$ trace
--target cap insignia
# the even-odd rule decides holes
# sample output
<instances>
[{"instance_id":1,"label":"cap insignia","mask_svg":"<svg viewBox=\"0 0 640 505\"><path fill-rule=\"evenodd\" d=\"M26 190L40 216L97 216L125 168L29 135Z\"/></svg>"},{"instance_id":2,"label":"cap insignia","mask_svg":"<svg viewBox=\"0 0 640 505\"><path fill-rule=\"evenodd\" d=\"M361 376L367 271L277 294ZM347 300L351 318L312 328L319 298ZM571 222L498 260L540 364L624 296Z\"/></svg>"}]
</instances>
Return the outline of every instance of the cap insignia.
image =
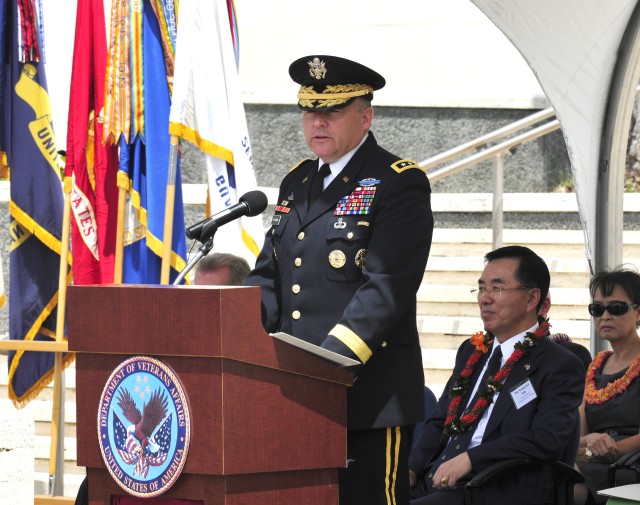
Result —
<instances>
[{"instance_id":1,"label":"cap insignia","mask_svg":"<svg viewBox=\"0 0 640 505\"><path fill-rule=\"evenodd\" d=\"M309 72L312 77L319 80L325 77L327 70L325 66L325 62L316 57L309 61L308 60L309 68Z\"/></svg>"}]
</instances>

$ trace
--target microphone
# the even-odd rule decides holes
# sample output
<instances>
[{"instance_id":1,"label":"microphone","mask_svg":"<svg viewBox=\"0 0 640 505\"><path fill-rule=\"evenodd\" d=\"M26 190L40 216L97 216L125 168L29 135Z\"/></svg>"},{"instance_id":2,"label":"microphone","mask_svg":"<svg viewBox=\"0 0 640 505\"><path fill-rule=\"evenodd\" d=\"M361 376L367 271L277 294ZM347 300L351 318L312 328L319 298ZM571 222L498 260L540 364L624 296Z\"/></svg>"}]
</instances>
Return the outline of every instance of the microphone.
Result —
<instances>
[{"instance_id":1,"label":"microphone","mask_svg":"<svg viewBox=\"0 0 640 505\"><path fill-rule=\"evenodd\" d=\"M262 191L249 191L240 198L238 203L203 220L187 228L185 232L188 239L194 239L198 240L203 236L208 240L215 232L219 227L243 216L248 216L252 217L261 214L266 208L268 204L267 196Z\"/></svg>"}]
</instances>

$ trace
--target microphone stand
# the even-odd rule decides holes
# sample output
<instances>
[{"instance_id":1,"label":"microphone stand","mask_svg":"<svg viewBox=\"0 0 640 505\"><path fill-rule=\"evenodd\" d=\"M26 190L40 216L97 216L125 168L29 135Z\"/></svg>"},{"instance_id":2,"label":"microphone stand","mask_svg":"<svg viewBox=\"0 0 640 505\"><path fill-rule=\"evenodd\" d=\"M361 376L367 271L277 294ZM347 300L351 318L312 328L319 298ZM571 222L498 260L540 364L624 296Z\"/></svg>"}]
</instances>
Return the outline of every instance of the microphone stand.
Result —
<instances>
[{"instance_id":1,"label":"microphone stand","mask_svg":"<svg viewBox=\"0 0 640 505\"><path fill-rule=\"evenodd\" d=\"M200 260L209 253L213 246L213 238L218 227L214 222L215 226L211 225L205 226L200 236L197 240L202 244L197 253L193 258L191 258L185 267L176 278L172 284L178 286L187 274L196 264Z\"/></svg>"},{"instance_id":2,"label":"microphone stand","mask_svg":"<svg viewBox=\"0 0 640 505\"><path fill-rule=\"evenodd\" d=\"M175 285L179 285L180 283L191 269L195 266L197 262L209 253L213 246L213 236L207 242L203 242L196 255L192 258L189 261L185 267L176 278L172 284Z\"/></svg>"}]
</instances>

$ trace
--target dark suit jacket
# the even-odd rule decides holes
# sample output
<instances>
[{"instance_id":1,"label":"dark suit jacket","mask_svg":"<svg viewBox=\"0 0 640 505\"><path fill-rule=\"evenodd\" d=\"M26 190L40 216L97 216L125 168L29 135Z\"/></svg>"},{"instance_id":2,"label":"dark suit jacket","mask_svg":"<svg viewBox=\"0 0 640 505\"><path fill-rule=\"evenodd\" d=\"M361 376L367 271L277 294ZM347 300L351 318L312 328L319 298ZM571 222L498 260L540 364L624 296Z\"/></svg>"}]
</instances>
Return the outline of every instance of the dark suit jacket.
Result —
<instances>
[{"instance_id":1,"label":"dark suit jacket","mask_svg":"<svg viewBox=\"0 0 640 505\"><path fill-rule=\"evenodd\" d=\"M573 466L577 450L575 433L579 433L579 415L578 408L582 400L585 377L581 363L574 354L548 340L544 339L516 364L502 388L488 422L481 444L467 451L475 474L504 459L526 457L550 461L561 460ZM434 414L424 427L420 437L410 456L410 468L423 478L428 471L431 462L439 457L448 440L442 431L450 402L449 393L454 383L453 378L459 375L474 349L467 339L459 348L452 377L448 382ZM552 475L543 471L522 470L485 489L484 496L487 503L545 503L553 488ZM519 409L515 406L509 390L529 379L538 397Z\"/></svg>"},{"instance_id":2,"label":"dark suit jacket","mask_svg":"<svg viewBox=\"0 0 640 505\"><path fill-rule=\"evenodd\" d=\"M364 429L413 424L423 418L423 371L416 321L416 294L423 277L432 237L433 219L430 204L430 186L425 173L412 162L404 161L381 148L371 133L338 176L321 194L317 201L308 209L309 188L319 160L306 160L290 171L281 184L275 214L263 248L245 285L260 285L264 326L268 332L281 331L363 362L354 385L348 392L348 428ZM362 213L340 216L340 207L355 203Z\"/></svg>"}]
</instances>

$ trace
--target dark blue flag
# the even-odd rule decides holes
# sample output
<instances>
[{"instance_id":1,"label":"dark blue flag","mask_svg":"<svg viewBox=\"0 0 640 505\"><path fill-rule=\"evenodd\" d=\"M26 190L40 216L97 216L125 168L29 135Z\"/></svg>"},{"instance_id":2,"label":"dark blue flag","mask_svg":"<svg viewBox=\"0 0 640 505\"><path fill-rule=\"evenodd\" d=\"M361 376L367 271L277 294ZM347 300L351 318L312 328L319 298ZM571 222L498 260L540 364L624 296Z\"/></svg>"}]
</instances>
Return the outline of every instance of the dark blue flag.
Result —
<instances>
[{"instance_id":1,"label":"dark blue flag","mask_svg":"<svg viewBox=\"0 0 640 505\"><path fill-rule=\"evenodd\" d=\"M63 195L61 181L61 164L57 152L45 75L42 39L42 23L35 10L18 7L16 0L2 0L0 8L1 45L0 54L0 110L3 119L0 128L0 148L6 155L10 171L11 187L10 205L11 225L9 308L10 312L9 335L12 340L32 340L51 341L55 340L63 212ZM9 396L17 406L22 406L37 396L52 378L55 354L47 352L25 351L9 351ZM64 355L64 366L72 360L73 355Z\"/></svg>"}]
</instances>

